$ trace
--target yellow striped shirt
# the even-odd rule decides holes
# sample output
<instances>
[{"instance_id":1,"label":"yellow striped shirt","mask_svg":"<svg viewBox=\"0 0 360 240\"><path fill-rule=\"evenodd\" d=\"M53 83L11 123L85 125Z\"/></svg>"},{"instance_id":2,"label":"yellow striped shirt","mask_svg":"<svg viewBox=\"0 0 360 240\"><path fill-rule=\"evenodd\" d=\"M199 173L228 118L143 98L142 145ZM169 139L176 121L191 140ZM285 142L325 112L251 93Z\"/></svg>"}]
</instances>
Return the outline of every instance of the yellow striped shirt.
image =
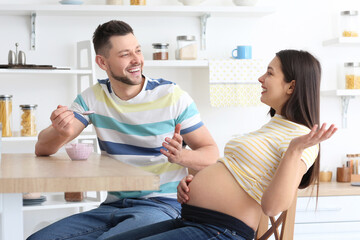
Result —
<instances>
[{"instance_id":1,"label":"yellow striped shirt","mask_svg":"<svg viewBox=\"0 0 360 240\"><path fill-rule=\"evenodd\" d=\"M260 129L245 135L231 140L227 143L225 148L224 157L220 159L226 166L236 179L240 186L253 198L260 204L263 193L270 183L275 173L278 166L286 151L291 140L296 137L310 133L310 128L290 121L279 115L275 115L271 120ZM312 166L319 152L319 144L304 150L301 158L305 163L308 169Z\"/></svg>"}]
</instances>

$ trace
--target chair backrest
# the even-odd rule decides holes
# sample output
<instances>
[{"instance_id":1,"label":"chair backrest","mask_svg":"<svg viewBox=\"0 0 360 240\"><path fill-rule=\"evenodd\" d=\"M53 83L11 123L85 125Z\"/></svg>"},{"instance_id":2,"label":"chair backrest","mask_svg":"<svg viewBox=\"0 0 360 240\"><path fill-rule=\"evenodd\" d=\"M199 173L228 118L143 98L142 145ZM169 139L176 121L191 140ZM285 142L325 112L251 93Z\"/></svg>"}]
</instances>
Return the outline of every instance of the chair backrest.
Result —
<instances>
[{"instance_id":1,"label":"chair backrest","mask_svg":"<svg viewBox=\"0 0 360 240\"><path fill-rule=\"evenodd\" d=\"M269 217L264 214L262 214L256 234L255 240L267 240L270 236L274 235L274 240L293 240L294 231L295 215L296 209L297 195L289 209L283 212L275 219L275 217ZM278 229L281 224L281 229L280 234ZM271 224L269 226L269 218Z\"/></svg>"}]
</instances>

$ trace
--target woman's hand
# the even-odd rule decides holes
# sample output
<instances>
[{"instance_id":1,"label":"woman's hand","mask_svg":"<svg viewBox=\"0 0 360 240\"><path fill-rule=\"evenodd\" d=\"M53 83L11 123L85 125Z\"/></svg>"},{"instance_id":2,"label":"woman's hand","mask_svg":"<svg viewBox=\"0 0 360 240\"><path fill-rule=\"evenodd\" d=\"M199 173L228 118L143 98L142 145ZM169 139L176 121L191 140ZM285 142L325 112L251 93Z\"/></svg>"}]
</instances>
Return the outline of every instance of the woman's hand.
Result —
<instances>
[{"instance_id":1,"label":"woman's hand","mask_svg":"<svg viewBox=\"0 0 360 240\"><path fill-rule=\"evenodd\" d=\"M290 143L289 148L291 147L296 149L297 150L302 151L307 148L320 143L321 142L330 138L337 130L337 129L333 123L327 130L326 127L326 123L323 123L320 129L318 129L318 125L316 123L313 127L309 133L305 135L298 137L294 138Z\"/></svg>"},{"instance_id":2,"label":"woman's hand","mask_svg":"<svg viewBox=\"0 0 360 240\"><path fill-rule=\"evenodd\" d=\"M192 181L193 177L193 175L187 175L189 176L184 177L180 182L177 188L177 201L182 204L186 203L189 199L188 193L190 190L188 186L188 184Z\"/></svg>"}]
</instances>

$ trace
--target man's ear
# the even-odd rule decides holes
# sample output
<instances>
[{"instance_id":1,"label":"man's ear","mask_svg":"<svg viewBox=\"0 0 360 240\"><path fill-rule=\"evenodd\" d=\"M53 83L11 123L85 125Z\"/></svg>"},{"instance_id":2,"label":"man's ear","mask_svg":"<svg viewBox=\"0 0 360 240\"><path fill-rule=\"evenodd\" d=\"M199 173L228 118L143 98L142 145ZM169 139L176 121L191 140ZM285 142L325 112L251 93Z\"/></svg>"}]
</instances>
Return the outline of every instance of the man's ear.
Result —
<instances>
[{"instance_id":1,"label":"man's ear","mask_svg":"<svg viewBox=\"0 0 360 240\"><path fill-rule=\"evenodd\" d=\"M296 80L292 80L290 83L290 84L289 88L287 92L288 94L292 94L295 88L296 82Z\"/></svg>"},{"instance_id":2,"label":"man's ear","mask_svg":"<svg viewBox=\"0 0 360 240\"><path fill-rule=\"evenodd\" d=\"M98 66L102 69L106 71L107 70L107 66L104 56L98 55L97 54L95 60Z\"/></svg>"}]
</instances>

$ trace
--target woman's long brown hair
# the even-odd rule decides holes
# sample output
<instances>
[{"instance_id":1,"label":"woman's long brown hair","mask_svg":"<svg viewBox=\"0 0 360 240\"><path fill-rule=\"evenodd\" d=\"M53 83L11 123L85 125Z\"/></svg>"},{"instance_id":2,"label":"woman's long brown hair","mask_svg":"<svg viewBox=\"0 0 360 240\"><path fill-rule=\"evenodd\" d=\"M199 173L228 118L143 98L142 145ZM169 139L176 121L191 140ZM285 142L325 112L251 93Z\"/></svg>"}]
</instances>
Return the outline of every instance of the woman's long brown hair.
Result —
<instances>
[{"instance_id":1,"label":"woman's long brown hair","mask_svg":"<svg viewBox=\"0 0 360 240\"><path fill-rule=\"evenodd\" d=\"M283 50L275 54L280 59L283 75L284 73L285 82L290 82L295 79L295 87L293 93L283 107L281 114L287 119L296 123L304 125L311 129L316 124L320 124L320 90L321 66L319 62L316 58L306 51L288 50ZM311 184L316 184L318 187L319 181L320 157L320 148L319 153L314 163L304 175L300 183L299 188L302 189L307 187ZM269 112L271 116L275 116L275 111L272 107Z\"/></svg>"}]
</instances>

